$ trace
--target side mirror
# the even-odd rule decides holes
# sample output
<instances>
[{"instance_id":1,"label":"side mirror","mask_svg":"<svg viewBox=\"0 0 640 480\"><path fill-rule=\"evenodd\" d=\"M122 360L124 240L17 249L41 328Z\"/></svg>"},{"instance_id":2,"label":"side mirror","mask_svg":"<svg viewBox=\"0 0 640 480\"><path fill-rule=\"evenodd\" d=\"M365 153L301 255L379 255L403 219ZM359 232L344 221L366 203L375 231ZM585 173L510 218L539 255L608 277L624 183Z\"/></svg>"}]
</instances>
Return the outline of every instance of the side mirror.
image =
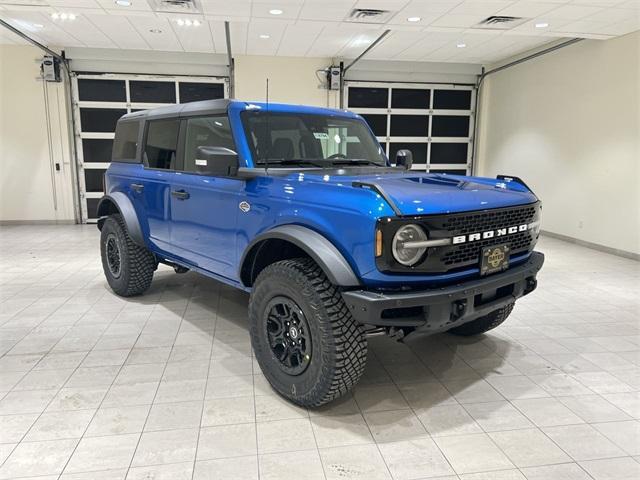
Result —
<instances>
[{"instance_id":1,"label":"side mirror","mask_svg":"<svg viewBox=\"0 0 640 480\"><path fill-rule=\"evenodd\" d=\"M400 149L396 154L396 166L405 168L405 170L410 170L413 162L413 156L411 151L406 149Z\"/></svg>"},{"instance_id":2,"label":"side mirror","mask_svg":"<svg viewBox=\"0 0 640 480\"><path fill-rule=\"evenodd\" d=\"M231 177L237 174L239 166L238 156L236 152L224 147L206 147L202 146L197 148L195 162L195 172L203 175Z\"/></svg>"}]
</instances>

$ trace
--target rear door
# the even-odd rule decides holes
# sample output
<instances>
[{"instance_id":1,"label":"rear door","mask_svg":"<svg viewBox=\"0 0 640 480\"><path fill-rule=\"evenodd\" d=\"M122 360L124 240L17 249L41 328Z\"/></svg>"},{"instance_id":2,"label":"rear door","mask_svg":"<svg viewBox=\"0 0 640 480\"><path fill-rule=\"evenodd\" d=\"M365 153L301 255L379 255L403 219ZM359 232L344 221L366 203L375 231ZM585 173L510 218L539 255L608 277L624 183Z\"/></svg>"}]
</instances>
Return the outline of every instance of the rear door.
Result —
<instances>
[{"instance_id":1,"label":"rear door","mask_svg":"<svg viewBox=\"0 0 640 480\"><path fill-rule=\"evenodd\" d=\"M178 142L180 123L178 118L169 118L148 121L146 126L142 153L143 157L144 168L140 176L132 180L130 187L135 206L141 218L146 218L149 232L149 241L159 249L168 252L172 252L170 233L171 222L170 205L171 180L178 166Z\"/></svg>"},{"instance_id":2,"label":"rear door","mask_svg":"<svg viewBox=\"0 0 640 480\"><path fill-rule=\"evenodd\" d=\"M245 182L241 179L203 175L196 173L196 160L198 147L225 147L237 152L232 135L227 114L217 114L183 119L182 124L184 151L184 162L182 172L175 174L172 179L170 200L172 221L171 234L171 242L175 252L190 263L211 272L232 279L236 277L236 228L240 193L244 190Z\"/></svg>"}]
</instances>

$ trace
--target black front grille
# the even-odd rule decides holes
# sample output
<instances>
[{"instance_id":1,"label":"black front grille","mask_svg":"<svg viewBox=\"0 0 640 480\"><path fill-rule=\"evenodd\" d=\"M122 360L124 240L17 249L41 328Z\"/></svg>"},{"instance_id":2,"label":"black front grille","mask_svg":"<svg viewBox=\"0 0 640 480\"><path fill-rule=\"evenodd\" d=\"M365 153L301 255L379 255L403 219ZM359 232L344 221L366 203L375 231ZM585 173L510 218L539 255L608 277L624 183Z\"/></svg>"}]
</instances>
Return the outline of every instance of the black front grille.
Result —
<instances>
[{"instance_id":1,"label":"black front grille","mask_svg":"<svg viewBox=\"0 0 640 480\"><path fill-rule=\"evenodd\" d=\"M518 253L528 248L534 239L530 232L520 232L505 238L495 238L483 240L457 246L451 251L442 256L442 263L447 266L454 266L460 264L466 264L472 261L474 262L479 261L480 252L484 247L501 244L508 244L510 248L511 253Z\"/></svg>"},{"instance_id":2,"label":"black front grille","mask_svg":"<svg viewBox=\"0 0 640 480\"><path fill-rule=\"evenodd\" d=\"M396 230L402 225L408 223L417 223L422 225L431 240L474 234L527 224L537 221L540 216L540 203L529 205L456 214L423 216L419 217L396 219L378 224L383 229L384 255L378 259L378 268L383 271L409 273L444 273L479 265L481 252L484 247L505 244L509 245L511 257L533 250L537 239L537 231L530 230L481 240L430 248L422 261L412 267L406 267L396 262L391 252L391 242Z\"/></svg>"},{"instance_id":3,"label":"black front grille","mask_svg":"<svg viewBox=\"0 0 640 480\"><path fill-rule=\"evenodd\" d=\"M454 235L459 235L498 229L502 227L524 224L533 221L537 211L537 206L518 207L507 209L492 210L474 213L448 215L444 220L442 224L442 229L446 230Z\"/></svg>"}]
</instances>

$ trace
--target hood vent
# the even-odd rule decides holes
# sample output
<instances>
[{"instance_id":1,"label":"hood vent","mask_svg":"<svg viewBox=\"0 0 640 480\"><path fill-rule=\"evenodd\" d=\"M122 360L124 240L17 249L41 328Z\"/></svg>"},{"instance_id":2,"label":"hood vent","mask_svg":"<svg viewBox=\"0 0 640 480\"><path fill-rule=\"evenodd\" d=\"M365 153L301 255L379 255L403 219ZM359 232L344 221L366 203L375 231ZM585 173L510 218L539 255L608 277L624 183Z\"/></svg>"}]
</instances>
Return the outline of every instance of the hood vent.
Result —
<instances>
[{"instance_id":1,"label":"hood vent","mask_svg":"<svg viewBox=\"0 0 640 480\"><path fill-rule=\"evenodd\" d=\"M153 11L160 12L190 14L196 14L201 13L200 6L196 0L151 0Z\"/></svg>"},{"instance_id":2,"label":"hood vent","mask_svg":"<svg viewBox=\"0 0 640 480\"><path fill-rule=\"evenodd\" d=\"M472 28L485 29L504 30L508 30L513 28L523 23L529 19L520 17L504 16L490 16L485 19Z\"/></svg>"},{"instance_id":3,"label":"hood vent","mask_svg":"<svg viewBox=\"0 0 640 480\"><path fill-rule=\"evenodd\" d=\"M357 8L352 10L348 17L347 22L357 23L380 24L386 23L390 19L394 12L388 11L389 10Z\"/></svg>"}]
</instances>

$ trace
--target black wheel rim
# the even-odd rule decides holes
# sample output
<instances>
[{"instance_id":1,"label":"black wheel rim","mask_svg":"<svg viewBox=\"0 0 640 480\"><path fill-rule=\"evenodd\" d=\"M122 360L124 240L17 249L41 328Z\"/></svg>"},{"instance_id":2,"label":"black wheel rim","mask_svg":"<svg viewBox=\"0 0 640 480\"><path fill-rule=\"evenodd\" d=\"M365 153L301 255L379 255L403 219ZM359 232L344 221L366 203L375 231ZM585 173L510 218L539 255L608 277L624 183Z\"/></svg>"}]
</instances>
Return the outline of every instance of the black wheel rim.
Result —
<instances>
[{"instance_id":1,"label":"black wheel rim","mask_svg":"<svg viewBox=\"0 0 640 480\"><path fill-rule=\"evenodd\" d=\"M265 326L269 345L274 356L278 361L280 366L285 373L294 376L302 374L310 364L311 358L311 334L304 314L298 305L288 297L275 297L270 301L265 310L266 318Z\"/></svg>"},{"instance_id":2,"label":"black wheel rim","mask_svg":"<svg viewBox=\"0 0 640 480\"><path fill-rule=\"evenodd\" d=\"M119 244L115 235L110 233L107 238L105 247L107 264L109 271L113 277L118 278L121 272L121 258Z\"/></svg>"}]
</instances>

